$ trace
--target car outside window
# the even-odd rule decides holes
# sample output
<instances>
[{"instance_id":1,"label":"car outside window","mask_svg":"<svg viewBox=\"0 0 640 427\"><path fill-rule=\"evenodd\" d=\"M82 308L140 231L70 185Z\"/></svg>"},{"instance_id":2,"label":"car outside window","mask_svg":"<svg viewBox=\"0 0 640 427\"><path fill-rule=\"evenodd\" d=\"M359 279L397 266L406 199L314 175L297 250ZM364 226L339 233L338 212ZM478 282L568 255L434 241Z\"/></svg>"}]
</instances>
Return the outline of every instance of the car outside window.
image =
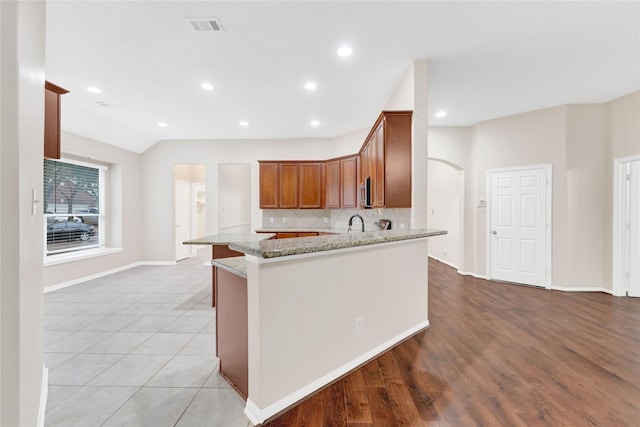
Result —
<instances>
[{"instance_id":1,"label":"car outside window","mask_svg":"<svg viewBox=\"0 0 640 427\"><path fill-rule=\"evenodd\" d=\"M45 159L44 164L43 198L45 241L45 256L97 248L104 246L105 224L103 213L104 209L105 179L106 167L68 160L53 160Z\"/></svg>"}]
</instances>

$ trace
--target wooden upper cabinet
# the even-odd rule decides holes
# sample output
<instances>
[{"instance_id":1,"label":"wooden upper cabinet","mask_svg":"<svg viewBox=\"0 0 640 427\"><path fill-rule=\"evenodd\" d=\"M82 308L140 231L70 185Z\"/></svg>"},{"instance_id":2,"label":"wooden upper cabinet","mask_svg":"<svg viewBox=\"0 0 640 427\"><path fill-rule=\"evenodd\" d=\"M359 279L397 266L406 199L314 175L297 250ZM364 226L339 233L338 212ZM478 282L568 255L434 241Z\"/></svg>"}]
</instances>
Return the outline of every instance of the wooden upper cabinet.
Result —
<instances>
[{"instance_id":1,"label":"wooden upper cabinet","mask_svg":"<svg viewBox=\"0 0 640 427\"><path fill-rule=\"evenodd\" d=\"M411 111L389 111L381 114L369 134L360 152L361 160L361 183L370 176L372 195L372 207L401 208L411 207L411 189L412 185L411 174L412 165L411 160Z\"/></svg>"},{"instance_id":2,"label":"wooden upper cabinet","mask_svg":"<svg viewBox=\"0 0 640 427\"><path fill-rule=\"evenodd\" d=\"M384 130L385 118L376 129L373 148L373 157L375 164L375 180L372 176L373 184L373 207L384 207L385 205L385 156L385 139Z\"/></svg>"},{"instance_id":3,"label":"wooden upper cabinet","mask_svg":"<svg viewBox=\"0 0 640 427\"><path fill-rule=\"evenodd\" d=\"M330 160L325 163L326 185L326 208L332 208L357 207L358 176L357 175L358 155L351 156Z\"/></svg>"},{"instance_id":4,"label":"wooden upper cabinet","mask_svg":"<svg viewBox=\"0 0 640 427\"><path fill-rule=\"evenodd\" d=\"M320 209L325 207L324 162L300 162L299 167L300 180L299 189L299 207L303 209Z\"/></svg>"},{"instance_id":5,"label":"wooden upper cabinet","mask_svg":"<svg viewBox=\"0 0 640 427\"><path fill-rule=\"evenodd\" d=\"M326 181L326 208L341 208L341 160L333 160L331 161L327 161L325 165Z\"/></svg>"},{"instance_id":6,"label":"wooden upper cabinet","mask_svg":"<svg viewBox=\"0 0 640 427\"><path fill-rule=\"evenodd\" d=\"M69 91L45 80L45 93L44 136L44 157L50 159L60 159L60 132L61 108L60 96L69 92Z\"/></svg>"},{"instance_id":7,"label":"wooden upper cabinet","mask_svg":"<svg viewBox=\"0 0 640 427\"><path fill-rule=\"evenodd\" d=\"M350 156L352 157L340 160L341 175L341 198L340 207L347 207L354 208L358 206L358 189L357 170L358 156Z\"/></svg>"},{"instance_id":8,"label":"wooden upper cabinet","mask_svg":"<svg viewBox=\"0 0 640 427\"><path fill-rule=\"evenodd\" d=\"M371 194L372 208L411 208L412 177L411 138L412 111L384 111L379 117L371 130L358 154L324 161L260 161L260 209L309 209L358 207L359 201L358 190L367 177L371 179Z\"/></svg>"},{"instance_id":9,"label":"wooden upper cabinet","mask_svg":"<svg viewBox=\"0 0 640 427\"><path fill-rule=\"evenodd\" d=\"M288 161L260 161L260 209L267 209L320 209L325 207L324 162Z\"/></svg>"},{"instance_id":10,"label":"wooden upper cabinet","mask_svg":"<svg viewBox=\"0 0 640 427\"><path fill-rule=\"evenodd\" d=\"M295 208L299 208L299 200L298 196L299 190L299 167L298 163L279 163L279 208L286 209Z\"/></svg>"},{"instance_id":11,"label":"wooden upper cabinet","mask_svg":"<svg viewBox=\"0 0 640 427\"><path fill-rule=\"evenodd\" d=\"M264 162L260 162L260 209L277 209L279 206L279 163Z\"/></svg>"}]
</instances>

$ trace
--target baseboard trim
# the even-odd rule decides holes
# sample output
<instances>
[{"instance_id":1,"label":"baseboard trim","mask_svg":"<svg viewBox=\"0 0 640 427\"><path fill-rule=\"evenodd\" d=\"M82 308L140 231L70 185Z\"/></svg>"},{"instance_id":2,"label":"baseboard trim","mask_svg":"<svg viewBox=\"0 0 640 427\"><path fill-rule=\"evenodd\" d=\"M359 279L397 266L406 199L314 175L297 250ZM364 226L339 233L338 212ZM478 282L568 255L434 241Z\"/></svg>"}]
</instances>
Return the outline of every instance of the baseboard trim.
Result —
<instances>
[{"instance_id":1,"label":"baseboard trim","mask_svg":"<svg viewBox=\"0 0 640 427\"><path fill-rule=\"evenodd\" d=\"M244 413L249 419L253 425L261 425L266 420L274 416L295 404L320 389L352 371L387 350L428 327L430 322L426 320L391 339L383 343L364 354L343 365L331 372L264 408L260 408L248 398L245 405Z\"/></svg>"},{"instance_id":2,"label":"baseboard trim","mask_svg":"<svg viewBox=\"0 0 640 427\"><path fill-rule=\"evenodd\" d=\"M44 427L45 423L45 419L46 407L48 396L48 379L49 371L45 364L43 364L43 369L40 400L38 415L37 427Z\"/></svg>"},{"instance_id":3,"label":"baseboard trim","mask_svg":"<svg viewBox=\"0 0 640 427\"><path fill-rule=\"evenodd\" d=\"M430 255L429 254L429 258L449 266L459 271L459 267L456 265L452 263L434 256Z\"/></svg>"},{"instance_id":4,"label":"baseboard trim","mask_svg":"<svg viewBox=\"0 0 640 427\"><path fill-rule=\"evenodd\" d=\"M470 276L476 278L486 280L488 280L486 276L487 275L482 275L471 272L466 272L458 269L457 272L458 274L466 276Z\"/></svg>"},{"instance_id":5,"label":"baseboard trim","mask_svg":"<svg viewBox=\"0 0 640 427\"><path fill-rule=\"evenodd\" d=\"M141 266L165 266L176 265L176 261L140 261L119 267L79 278L53 285L48 286L44 288L44 293L46 293L71 286L86 282L87 281L99 278L136 267Z\"/></svg>"},{"instance_id":6,"label":"baseboard trim","mask_svg":"<svg viewBox=\"0 0 640 427\"><path fill-rule=\"evenodd\" d=\"M601 292L609 294L614 295L612 289L607 289L603 287L568 287L554 286L552 285L550 289L559 291L568 292Z\"/></svg>"}]
</instances>

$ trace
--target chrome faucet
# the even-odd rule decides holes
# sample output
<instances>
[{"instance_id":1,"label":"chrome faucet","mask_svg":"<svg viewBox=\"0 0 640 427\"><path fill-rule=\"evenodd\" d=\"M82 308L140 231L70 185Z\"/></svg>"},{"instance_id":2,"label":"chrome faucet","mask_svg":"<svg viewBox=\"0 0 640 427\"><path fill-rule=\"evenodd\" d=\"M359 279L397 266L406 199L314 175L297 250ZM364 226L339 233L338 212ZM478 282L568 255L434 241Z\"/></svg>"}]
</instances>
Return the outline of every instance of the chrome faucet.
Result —
<instances>
[{"instance_id":1,"label":"chrome faucet","mask_svg":"<svg viewBox=\"0 0 640 427\"><path fill-rule=\"evenodd\" d=\"M363 218L358 214L355 214L351 216L348 223L348 229L347 233L349 233L351 231L351 227L353 224L353 219L357 217L358 218L360 219L362 231L363 232L365 231L365 227Z\"/></svg>"}]
</instances>

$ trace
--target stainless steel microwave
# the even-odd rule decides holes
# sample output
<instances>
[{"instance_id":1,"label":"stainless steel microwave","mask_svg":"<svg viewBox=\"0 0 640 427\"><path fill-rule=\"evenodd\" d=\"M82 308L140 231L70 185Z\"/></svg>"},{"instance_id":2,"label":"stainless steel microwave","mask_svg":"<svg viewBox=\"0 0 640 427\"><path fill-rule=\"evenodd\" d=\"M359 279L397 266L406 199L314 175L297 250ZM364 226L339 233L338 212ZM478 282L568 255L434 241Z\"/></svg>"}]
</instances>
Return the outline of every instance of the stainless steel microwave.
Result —
<instances>
[{"instance_id":1,"label":"stainless steel microwave","mask_svg":"<svg viewBox=\"0 0 640 427\"><path fill-rule=\"evenodd\" d=\"M371 178L367 177L361 185L360 190L360 203L361 207L368 208L372 208L371 189Z\"/></svg>"}]
</instances>

